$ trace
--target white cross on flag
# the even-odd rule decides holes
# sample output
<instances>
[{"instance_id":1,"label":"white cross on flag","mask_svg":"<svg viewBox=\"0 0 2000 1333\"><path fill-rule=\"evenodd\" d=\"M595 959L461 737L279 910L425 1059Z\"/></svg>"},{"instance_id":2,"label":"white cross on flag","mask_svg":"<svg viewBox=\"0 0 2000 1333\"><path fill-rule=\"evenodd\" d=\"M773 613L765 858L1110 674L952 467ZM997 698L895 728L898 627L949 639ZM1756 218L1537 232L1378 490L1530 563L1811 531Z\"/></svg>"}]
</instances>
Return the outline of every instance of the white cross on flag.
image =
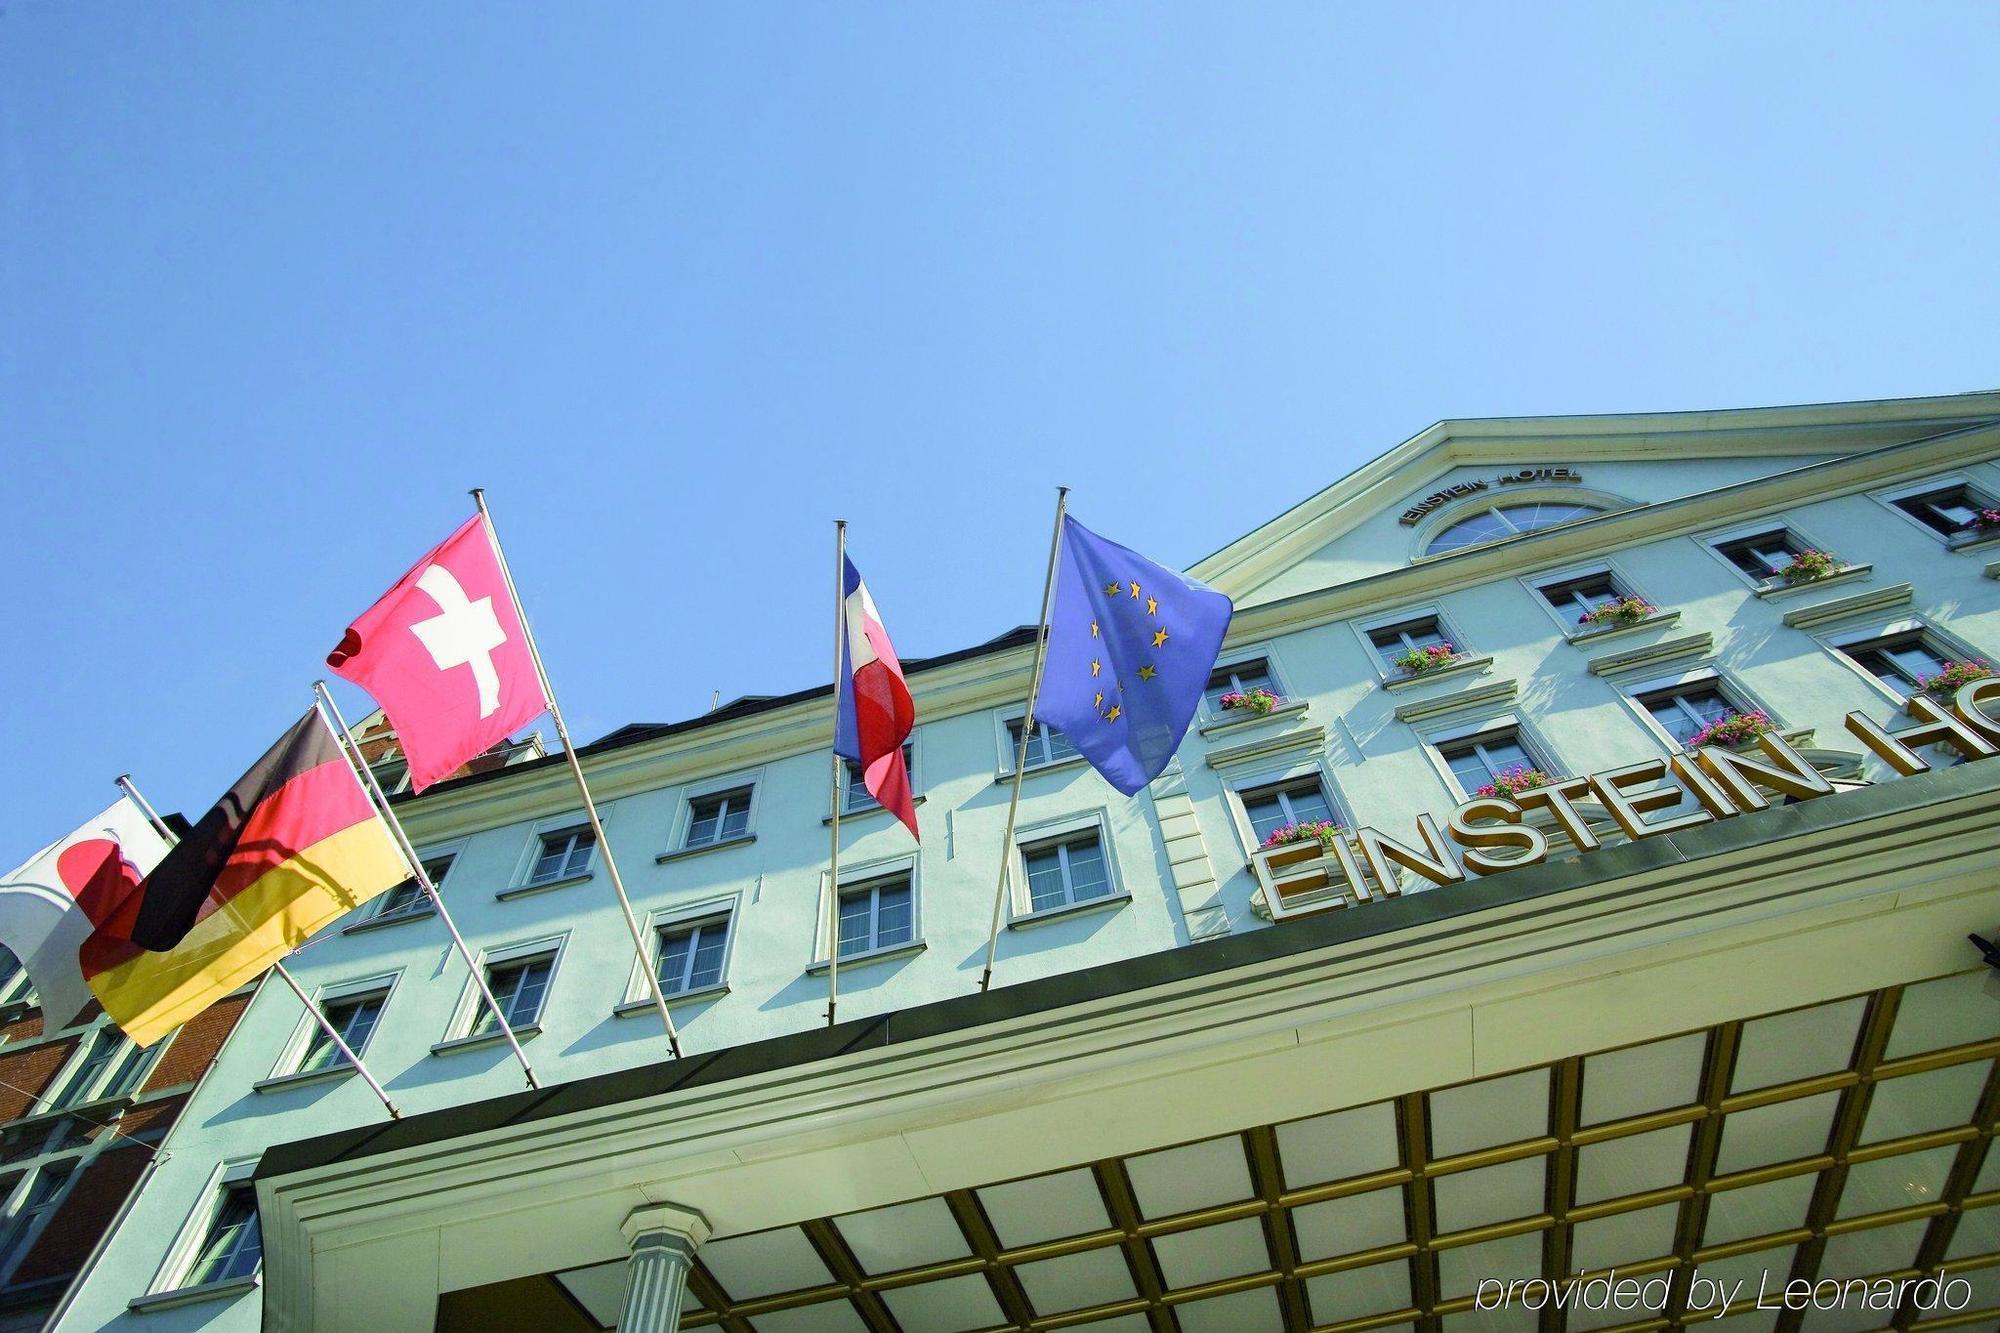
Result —
<instances>
[{"instance_id":1,"label":"white cross on flag","mask_svg":"<svg viewBox=\"0 0 2000 1333\"><path fill-rule=\"evenodd\" d=\"M334 672L366 689L380 703L397 733L408 763L412 789L419 791L450 774L542 713L547 704L514 601L510 595L484 517L475 515L424 557L350 627L327 661Z\"/></svg>"}]
</instances>

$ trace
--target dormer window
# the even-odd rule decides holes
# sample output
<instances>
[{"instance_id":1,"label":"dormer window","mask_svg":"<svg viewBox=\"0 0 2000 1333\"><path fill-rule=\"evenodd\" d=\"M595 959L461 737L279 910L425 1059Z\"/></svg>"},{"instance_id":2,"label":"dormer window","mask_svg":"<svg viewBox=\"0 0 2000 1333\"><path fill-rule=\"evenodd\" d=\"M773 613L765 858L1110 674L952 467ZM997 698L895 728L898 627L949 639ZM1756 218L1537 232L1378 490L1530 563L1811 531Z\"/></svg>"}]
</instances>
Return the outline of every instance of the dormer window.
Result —
<instances>
[{"instance_id":1,"label":"dormer window","mask_svg":"<svg viewBox=\"0 0 2000 1333\"><path fill-rule=\"evenodd\" d=\"M1439 555L1581 519L1603 511L1597 506L1548 502L1495 506L1459 520L1438 533L1430 542L1425 554Z\"/></svg>"}]
</instances>

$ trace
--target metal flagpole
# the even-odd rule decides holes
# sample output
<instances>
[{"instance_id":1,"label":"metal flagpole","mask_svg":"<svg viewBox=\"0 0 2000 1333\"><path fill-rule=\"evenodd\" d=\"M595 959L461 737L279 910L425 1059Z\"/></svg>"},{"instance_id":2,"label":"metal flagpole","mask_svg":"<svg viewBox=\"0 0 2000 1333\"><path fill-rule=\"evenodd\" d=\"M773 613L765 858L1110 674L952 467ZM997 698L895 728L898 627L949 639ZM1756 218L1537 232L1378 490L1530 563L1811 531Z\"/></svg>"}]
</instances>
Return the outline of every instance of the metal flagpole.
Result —
<instances>
[{"instance_id":1,"label":"metal flagpole","mask_svg":"<svg viewBox=\"0 0 2000 1333\"><path fill-rule=\"evenodd\" d=\"M1003 836L1000 866L993 905L985 963L980 982L980 991L988 991L995 961L1002 906L1011 873L1014 831L1030 741L1035 727L1035 712L1044 664L1068 488L1058 486L1058 503L1050 549L1030 683L1017 751L1015 769Z\"/></svg>"},{"instance_id":2,"label":"metal flagpole","mask_svg":"<svg viewBox=\"0 0 2000 1333\"><path fill-rule=\"evenodd\" d=\"M481 487L470 490L484 523L508 592L511 597L556 730L583 801L585 812L631 937L637 957L676 1059L682 1055L679 1037L658 978L656 965L650 961L638 922L624 886L572 740L568 732L553 687L515 585Z\"/></svg>"},{"instance_id":3,"label":"metal flagpole","mask_svg":"<svg viewBox=\"0 0 2000 1333\"><path fill-rule=\"evenodd\" d=\"M840 895L838 876L841 818L845 792L845 761L836 748L832 754L832 808L830 850L828 928L829 985L828 1026L834 1026L837 1006ZM833 714L836 745L839 732L840 704L845 653L845 520L836 520L836 598Z\"/></svg>"},{"instance_id":4,"label":"metal flagpole","mask_svg":"<svg viewBox=\"0 0 2000 1333\"><path fill-rule=\"evenodd\" d=\"M319 1006L315 1005L281 962L273 963L273 969L297 996L308 1013L358 1072L385 1107L392 1119L400 1119L400 1113L384 1088L350 1047ZM129 774L121 774L115 781L117 786L134 802L170 845L179 842L178 835L168 827L137 789Z\"/></svg>"},{"instance_id":5,"label":"metal flagpole","mask_svg":"<svg viewBox=\"0 0 2000 1333\"><path fill-rule=\"evenodd\" d=\"M530 1089L541 1086L508 1020L492 992L484 972L475 959L387 797L323 680L316 680L313 687L317 702L332 718L345 755L362 782L381 818L387 825L416 882L427 895L467 967L484 1004L488 1007L522 1068Z\"/></svg>"}]
</instances>

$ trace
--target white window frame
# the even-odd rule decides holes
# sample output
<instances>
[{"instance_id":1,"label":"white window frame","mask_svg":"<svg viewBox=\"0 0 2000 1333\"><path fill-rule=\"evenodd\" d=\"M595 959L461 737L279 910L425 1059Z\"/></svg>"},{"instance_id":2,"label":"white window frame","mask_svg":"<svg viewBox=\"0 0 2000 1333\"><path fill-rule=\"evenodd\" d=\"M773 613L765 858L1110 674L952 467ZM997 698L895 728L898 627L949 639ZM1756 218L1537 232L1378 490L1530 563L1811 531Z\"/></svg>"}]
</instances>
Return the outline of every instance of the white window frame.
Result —
<instances>
[{"instance_id":1,"label":"white window frame","mask_svg":"<svg viewBox=\"0 0 2000 1333\"><path fill-rule=\"evenodd\" d=\"M1011 857L1009 880L1010 924L1022 924L1082 912L1117 906L1131 901L1131 893L1120 867L1107 808L1098 808L1017 828L1013 847L1008 850ZM1104 854L1109 892L1101 897L1065 903L1054 907L1035 909L1030 895L1027 872L1027 852L1054 842L1067 842L1085 833L1094 833Z\"/></svg>"},{"instance_id":2,"label":"white window frame","mask_svg":"<svg viewBox=\"0 0 2000 1333\"><path fill-rule=\"evenodd\" d=\"M531 879L535 866L541 857L544 837L574 829L590 831L588 815L580 809L538 820L529 827L517 868L511 879L511 888L502 890L497 896L507 898L587 881L596 875L601 848L594 847L589 868L580 874L566 875L539 881ZM608 812L599 816L608 837L612 820Z\"/></svg>"},{"instance_id":3,"label":"white window frame","mask_svg":"<svg viewBox=\"0 0 2000 1333\"><path fill-rule=\"evenodd\" d=\"M760 807L763 803L764 769L747 770L685 785L679 798L668 856L696 853L754 842L756 838ZM731 793L739 789L748 789L744 830L738 835L722 836L718 824L718 835L714 840L691 844L689 840L695 822L694 807L697 802Z\"/></svg>"},{"instance_id":4,"label":"white window frame","mask_svg":"<svg viewBox=\"0 0 2000 1333\"><path fill-rule=\"evenodd\" d=\"M1625 597L1636 597L1664 611L1663 603L1647 595L1619 562L1613 559L1603 559L1585 563L1554 568L1516 577L1517 581L1527 592L1535 603L1554 621L1563 637L1573 638L1595 627L1578 624L1575 616L1556 606L1543 589L1554 584L1573 582L1600 576L1609 578L1615 590Z\"/></svg>"},{"instance_id":5,"label":"white window frame","mask_svg":"<svg viewBox=\"0 0 2000 1333\"><path fill-rule=\"evenodd\" d=\"M435 914L436 907L419 886L413 905L392 911L388 906L391 894L386 892L379 897L373 911L363 919L370 922L384 922L422 919ZM441 896L446 883L457 869L464 853L463 842L418 853L418 863L424 865L446 857L451 858L444 874L433 878L433 884ZM529 863L531 869L533 864L532 858Z\"/></svg>"},{"instance_id":6,"label":"white window frame","mask_svg":"<svg viewBox=\"0 0 2000 1333\"><path fill-rule=\"evenodd\" d=\"M187 1216L148 1288L149 1295L199 1291L211 1286L227 1286L240 1282L255 1283L261 1281L262 1259L251 1275L221 1283L204 1284L200 1287L185 1285L211 1228L220 1214L228 1192L236 1187L255 1188L250 1185L257 1164L254 1158L221 1161L211 1172L193 1207Z\"/></svg>"},{"instance_id":7,"label":"white window frame","mask_svg":"<svg viewBox=\"0 0 2000 1333\"><path fill-rule=\"evenodd\" d=\"M1440 636L1454 647L1464 659L1481 655L1470 647L1440 602L1426 602L1406 606L1394 612L1376 615L1348 622L1379 681L1400 680L1409 678L1407 674L1383 661L1380 652L1372 637L1376 632L1427 619L1435 620Z\"/></svg>"},{"instance_id":8,"label":"white window frame","mask_svg":"<svg viewBox=\"0 0 2000 1333\"><path fill-rule=\"evenodd\" d=\"M1832 552L1846 568L1853 565L1847 554L1836 547L1821 542L1788 514L1771 514L1759 521L1735 524L1728 528L1695 535L1691 539L1701 546L1709 556L1731 572L1739 582L1756 591L1785 586L1781 577L1775 574L1761 579L1753 578L1720 550L1721 546L1757 536L1775 529L1782 529L1804 549Z\"/></svg>"},{"instance_id":9,"label":"white window frame","mask_svg":"<svg viewBox=\"0 0 2000 1333\"><path fill-rule=\"evenodd\" d=\"M1494 732L1510 730L1535 766L1556 776L1568 776L1569 772L1560 755L1526 719L1516 712L1488 716L1475 724L1465 724L1418 734L1423 751L1449 792L1459 793L1458 801L1471 800L1477 793L1463 789L1443 752L1445 748Z\"/></svg>"},{"instance_id":10,"label":"white window frame","mask_svg":"<svg viewBox=\"0 0 2000 1333\"><path fill-rule=\"evenodd\" d=\"M1025 719L1025 709L1016 708L1012 710L998 712L993 715L1000 762L998 777L1004 780L1013 776L1017 754L1018 743L1012 732L1012 727ZM1081 752L1073 749L1071 753L1057 758L1037 761L1033 756L1033 746L1031 742L1029 759L1025 771L1029 774L1055 770L1088 762ZM1037 717L1036 728L1038 733L1048 725L1044 719Z\"/></svg>"},{"instance_id":11,"label":"white window frame","mask_svg":"<svg viewBox=\"0 0 2000 1333\"><path fill-rule=\"evenodd\" d=\"M549 977L540 1008L533 1023L513 1025L517 1035L525 1030L539 1030L550 1006L570 937L569 931L559 934L542 936L480 951L478 958L481 977L488 977L493 968L547 954L552 954ZM497 1027L493 1032L474 1035L471 1030L480 1010L482 999L478 985L468 976L452 1014L443 1044L505 1039Z\"/></svg>"},{"instance_id":12,"label":"white window frame","mask_svg":"<svg viewBox=\"0 0 2000 1333\"><path fill-rule=\"evenodd\" d=\"M1342 827L1352 833L1356 826L1352 813L1327 763L1315 758L1302 758L1285 765L1264 768L1245 774L1232 774L1225 781L1226 802L1232 829L1247 860L1261 849L1248 814L1244 793L1279 784L1299 782L1309 778L1316 779Z\"/></svg>"},{"instance_id":13,"label":"white window frame","mask_svg":"<svg viewBox=\"0 0 2000 1333\"><path fill-rule=\"evenodd\" d=\"M731 972L739 934L741 894L733 894L658 910L648 915L645 925L648 945L644 961L635 961L619 1011L652 1012L652 990L646 979L650 972L656 975L666 932L720 922L727 925L720 976L716 983L691 990L665 992L669 1005L724 994L729 990Z\"/></svg>"},{"instance_id":14,"label":"white window frame","mask_svg":"<svg viewBox=\"0 0 2000 1333\"><path fill-rule=\"evenodd\" d=\"M367 1048L384 1026L402 971L398 970L340 982L325 984L315 989L313 1001L315 1011L323 1013L329 1005L379 992L383 995L382 1011L367 1039L355 1054L365 1059ZM270 1078L284 1078L300 1074L300 1066L315 1033L321 1030L317 1019L310 1013L302 1012L271 1070ZM337 1064L327 1069L313 1071L313 1076L333 1077L338 1073L352 1073L351 1065Z\"/></svg>"},{"instance_id":15,"label":"white window frame","mask_svg":"<svg viewBox=\"0 0 2000 1333\"><path fill-rule=\"evenodd\" d=\"M1653 738L1671 753L1681 752L1686 747L1655 719L1640 697L1650 693L1693 686L1708 686L1715 690L1739 713L1761 711L1769 718L1774 729L1780 731L1786 730L1785 720L1738 679L1712 666L1705 666L1682 672L1617 686L1620 700Z\"/></svg>"},{"instance_id":16,"label":"white window frame","mask_svg":"<svg viewBox=\"0 0 2000 1333\"><path fill-rule=\"evenodd\" d=\"M32 992L32 983L25 966L16 957L13 969L0 984L0 1007L27 1002ZM7 956L11 958L12 954L8 951Z\"/></svg>"},{"instance_id":17,"label":"white window frame","mask_svg":"<svg viewBox=\"0 0 2000 1333\"><path fill-rule=\"evenodd\" d=\"M899 856L841 868L840 890L851 891L907 875L912 897L912 934L910 941L840 956L842 969L879 958L894 957L926 948L922 859L913 853ZM828 871L822 869L819 874L820 888L809 972L825 971L830 965L828 951L837 906Z\"/></svg>"},{"instance_id":18,"label":"white window frame","mask_svg":"<svg viewBox=\"0 0 2000 1333\"><path fill-rule=\"evenodd\" d=\"M1901 707L1911 697L1892 689L1846 651L1880 639L1917 632L1945 649L1948 660L1991 659L1993 655L1971 647L1964 640L1942 628L1926 616L1914 616L1873 623L1861 628L1849 628L1818 636L1818 641L1838 662L1861 678L1880 695Z\"/></svg>"},{"instance_id":19,"label":"white window frame","mask_svg":"<svg viewBox=\"0 0 2000 1333\"><path fill-rule=\"evenodd\" d=\"M855 802L853 795L854 781L850 780L850 775L859 776L862 768L857 762L843 757L843 780L841 788L841 812L843 820L875 813L885 808L872 795L864 791L860 803ZM913 801L919 799L918 780L918 729L913 729L903 746Z\"/></svg>"},{"instance_id":20,"label":"white window frame","mask_svg":"<svg viewBox=\"0 0 2000 1333\"><path fill-rule=\"evenodd\" d=\"M1940 490L1962 487L1985 501L1987 506L2000 505L2000 497L1992 486L1983 484L1967 472L1957 471L1871 492L1869 497L1944 547L1951 548L1952 535L1942 533L1900 507L1898 501Z\"/></svg>"},{"instance_id":21,"label":"white window frame","mask_svg":"<svg viewBox=\"0 0 2000 1333\"><path fill-rule=\"evenodd\" d=\"M1204 682L1198 720L1211 722L1231 718L1231 712L1211 705L1207 697L1209 682L1215 674L1261 662L1271 681L1271 688L1285 704L1297 700L1275 649L1269 642L1245 647L1220 654Z\"/></svg>"}]
</instances>

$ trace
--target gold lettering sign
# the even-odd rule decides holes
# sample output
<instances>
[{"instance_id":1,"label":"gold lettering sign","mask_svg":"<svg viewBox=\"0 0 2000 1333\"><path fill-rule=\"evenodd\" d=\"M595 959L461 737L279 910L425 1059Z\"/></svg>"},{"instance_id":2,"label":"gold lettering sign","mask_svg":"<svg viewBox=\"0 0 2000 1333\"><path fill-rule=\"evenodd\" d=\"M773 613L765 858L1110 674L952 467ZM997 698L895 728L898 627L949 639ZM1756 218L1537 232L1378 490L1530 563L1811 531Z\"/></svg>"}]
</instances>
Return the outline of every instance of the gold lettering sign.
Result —
<instances>
[{"instance_id":1,"label":"gold lettering sign","mask_svg":"<svg viewBox=\"0 0 2000 1333\"><path fill-rule=\"evenodd\" d=\"M1581 853L1602 847L1576 802L1596 799L1625 834L1634 841L1770 808L1772 794L1797 803L1833 794L1835 786L1775 730L1757 736L1755 752L1706 746L1695 752L1649 760L1501 797L1480 797L1457 805L1442 829L1428 813L1417 817L1415 846L1366 827L1331 843L1329 867L1358 902L1397 894L1403 870L1439 887L1547 861L1551 838L1528 818L1541 810ZM1947 706L1920 694L1907 705L1917 724L1894 734L1861 712L1847 715L1844 726L1901 776L1921 774L1933 766L1919 751L1943 745L1970 761L2000 755L2000 676L1962 686Z\"/></svg>"},{"instance_id":2,"label":"gold lettering sign","mask_svg":"<svg viewBox=\"0 0 2000 1333\"><path fill-rule=\"evenodd\" d=\"M1489 489L1488 480L1472 480L1451 485L1434 492L1414 504L1399 517L1404 526L1414 526L1426 515L1454 500ZM1583 478L1581 472L1569 467L1534 466L1521 468L1492 479L1491 485L1504 486L1530 484L1582 483Z\"/></svg>"}]
</instances>

